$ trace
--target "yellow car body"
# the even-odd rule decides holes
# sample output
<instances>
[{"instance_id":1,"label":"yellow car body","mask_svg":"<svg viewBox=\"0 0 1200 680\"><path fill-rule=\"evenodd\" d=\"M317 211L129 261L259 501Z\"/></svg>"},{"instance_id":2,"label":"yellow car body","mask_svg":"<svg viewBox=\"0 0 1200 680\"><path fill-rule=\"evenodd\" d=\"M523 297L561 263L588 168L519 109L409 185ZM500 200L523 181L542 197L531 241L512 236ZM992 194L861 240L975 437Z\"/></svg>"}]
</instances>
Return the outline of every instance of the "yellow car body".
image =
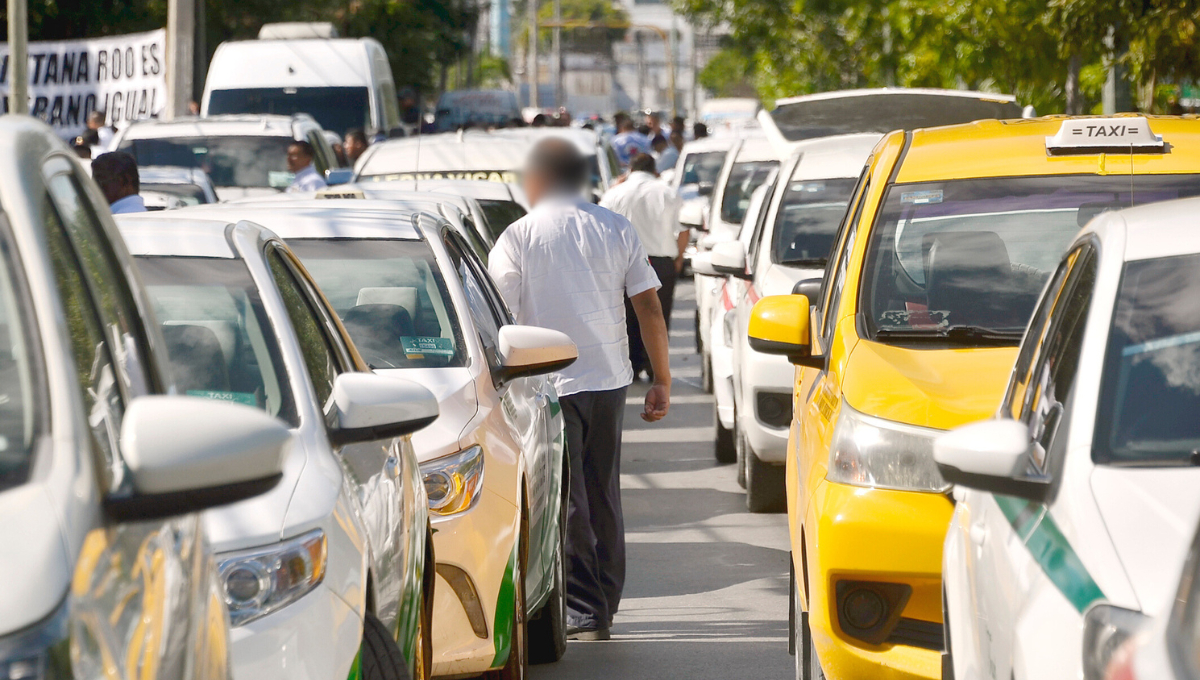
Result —
<instances>
[{"instance_id":1,"label":"yellow car body","mask_svg":"<svg viewBox=\"0 0 1200 680\"><path fill-rule=\"evenodd\" d=\"M941 678L941 551L954 504L947 493L891 490L833 482L827 479L836 422L847 408L865 417L926 430L945 430L994 415L1018 350L1012 347L932 348L885 344L867 339L858 328L859 286L871 233L888 187L899 184L977 178L1071 175L1190 174L1200 171L1200 120L1150 117L1150 127L1169 142L1170 154L1101 153L1054 156L1047 153L1047 138L1057 134L1065 118L1055 117L1032 120L991 121L887 135L875 148L834 248L827 276L842 282L840 288L826 281L819 301L797 295L762 298L755 310L748 335L761 350L790 355L796 365L793 420L788 445L786 480L797 622L804 616L820 668L828 678ZM875 645L846 634L836 604L838 584L856 582L902 584L911 588L888 639ZM848 249L843 241L856 224L857 232Z\"/></svg>"}]
</instances>

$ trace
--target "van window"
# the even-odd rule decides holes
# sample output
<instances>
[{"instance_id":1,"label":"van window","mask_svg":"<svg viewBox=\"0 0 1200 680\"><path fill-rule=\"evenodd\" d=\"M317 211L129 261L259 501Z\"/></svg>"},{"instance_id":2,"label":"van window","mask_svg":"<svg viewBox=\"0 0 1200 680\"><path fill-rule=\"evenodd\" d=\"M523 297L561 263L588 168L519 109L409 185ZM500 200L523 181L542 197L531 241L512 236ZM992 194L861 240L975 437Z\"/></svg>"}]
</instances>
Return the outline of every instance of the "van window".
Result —
<instances>
[{"instance_id":1,"label":"van window","mask_svg":"<svg viewBox=\"0 0 1200 680\"><path fill-rule=\"evenodd\" d=\"M289 115L305 113L311 116L325 129L343 135L352 128L371 128L368 87L289 87L285 88L244 88L211 91L207 114L272 114Z\"/></svg>"}]
</instances>

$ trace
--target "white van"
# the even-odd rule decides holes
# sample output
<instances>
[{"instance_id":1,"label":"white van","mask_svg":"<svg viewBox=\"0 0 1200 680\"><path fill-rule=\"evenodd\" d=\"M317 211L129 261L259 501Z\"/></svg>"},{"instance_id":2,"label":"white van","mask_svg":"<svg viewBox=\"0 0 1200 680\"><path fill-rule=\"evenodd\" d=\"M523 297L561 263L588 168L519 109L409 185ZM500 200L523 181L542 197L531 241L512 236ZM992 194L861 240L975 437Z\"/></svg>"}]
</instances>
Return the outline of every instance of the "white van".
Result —
<instances>
[{"instance_id":1,"label":"white van","mask_svg":"<svg viewBox=\"0 0 1200 680\"><path fill-rule=\"evenodd\" d=\"M325 129L342 135L351 128L363 128L370 135L388 135L401 126L396 90L387 55L382 45L372 38L338 39L332 26L320 24L268 24L263 27L257 40L225 42L218 46L209 68L201 106L201 116L224 114L309 114Z\"/></svg>"}]
</instances>

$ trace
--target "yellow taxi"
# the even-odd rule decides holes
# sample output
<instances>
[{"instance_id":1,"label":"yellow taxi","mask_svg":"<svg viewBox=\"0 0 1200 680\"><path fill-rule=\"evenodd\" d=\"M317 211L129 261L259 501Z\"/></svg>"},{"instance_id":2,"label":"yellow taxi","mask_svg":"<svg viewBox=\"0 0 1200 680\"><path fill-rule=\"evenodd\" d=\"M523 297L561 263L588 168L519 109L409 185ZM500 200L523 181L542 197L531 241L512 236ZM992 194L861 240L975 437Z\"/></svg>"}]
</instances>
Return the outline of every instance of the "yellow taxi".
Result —
<instances>
[{"instance_id":1,"label":"yellow taxi","mask_svg":"<svg viewBox=\"0 0 1200 680\"><path fill-rule=\"evenodd\" d=\"M786 356L797 366L786 475L793 572L792 639L798 678L938 678L942 667L942 547L953 507L950 485L941 478L932 456L933 439L939 432L993 415L999 405L1022 336L1038 295L1079 228L1100 212L1200 193L1200 119L1128 117L991 121L889 134L876 146L851 201L823 279L801 282L793 295L765 297L756 304L748 330L752 348Z\"/></svg>"}]
</instances>

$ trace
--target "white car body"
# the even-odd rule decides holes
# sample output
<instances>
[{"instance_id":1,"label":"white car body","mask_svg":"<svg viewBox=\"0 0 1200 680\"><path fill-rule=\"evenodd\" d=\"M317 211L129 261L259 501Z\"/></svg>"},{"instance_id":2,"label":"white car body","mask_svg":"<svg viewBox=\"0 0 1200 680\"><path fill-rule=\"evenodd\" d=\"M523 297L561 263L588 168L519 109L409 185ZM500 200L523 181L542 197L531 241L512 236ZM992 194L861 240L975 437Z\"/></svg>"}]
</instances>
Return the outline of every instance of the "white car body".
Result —
<instances>
[{"instance_id":1,"label":"white car body","mask_svg":"<svg viewBox=\"0 0 1200 680\"><path fill-rule=\"evenodd\" d=\"M315 150L314 164L319 174L324 175L337 166L337 160L319 125L307 115L286 116L274 115L228 115L205 118L181 117L171 121L139 121L119 131L113 142L113 149L132 154L141 166L172 165L202 168L202 164L208 162L190 141L200 138L234 138L263 139L279 138L278 142L259 142L269 146L277 158L261 159L261 174L257 168L210 167L206 170L220 200L225 201L251 196L271 195L283 191L292 182L292 174L286 170L286 147L290 140L308 141ZM234 171L244 172L256 181L238 181ZM236 159L236 164L246 165L245 159ZM169 142L175 145L169 148L162 146ZM139 142L144 142L144 150L139 149Z\"/></svg>"},{"instance_id":2,"label":"white car body","mask_svg":"<svg viewBox=\"0 0 1200 680\"><path fill-rule=\"evenodd\" d=\"M218 200L211 180L202 169L174 166L148 166L139 168L139 177L142 193L152 191L181 198L184 205L193 205L214 203Z\"/></svg>"},{"instance_id":3,"label":"white car body","mask_svg":"<svg viewBox=\"0 0 1200 680\"><path fill-rule=\"evenodd\" d=\"M1176 463L1111 464L1093 459L1104 438L1096 436L1098 426L1108 424L1100 398L1107 380L1118 378L1106 363L1116 315L1127 266L1200 253L1200 236L1195 227L1200 201L1187 199L1104 214L1092 220L1077 238L1047 287L1023 341L1009 389L996 419L965 426L938 439L934 455L948 480L954 470L967 470L976 449L1005 447L995 432L1011 430L1028 452L1014 453L1015 466L986 475L986 481L960 481L954 491L957 502L943 552L944 608L954 676L960 680L979 678L1103 678L1108 652L1086 648L1087 621L1114 610L1134 622L1169 608L1176 591L1177 577L1200 514L1200 471L1183 459ZM1188 336L1173 336L1126 346L1118 358L1123 365L1131 349L1149 357L1146 365L1165 373L1162 351L1196 342ZM980 490L1000 479L1037 484L1040 490L1025 498ZM1078 361L1062 403L1056 398L1055 367ZM1099 626L1101 641L1129 633L1119 626ZM1176 369L1193 370L1196 355L1184 352ZM1090 653L1102 658L1099 668L1085 668L1083 658ZM1077 314L1078 326L1060 327L1059 318ZM1089 283L1089 260L1095 262L1093 283Z\"/></svg>"}]
</instances>

